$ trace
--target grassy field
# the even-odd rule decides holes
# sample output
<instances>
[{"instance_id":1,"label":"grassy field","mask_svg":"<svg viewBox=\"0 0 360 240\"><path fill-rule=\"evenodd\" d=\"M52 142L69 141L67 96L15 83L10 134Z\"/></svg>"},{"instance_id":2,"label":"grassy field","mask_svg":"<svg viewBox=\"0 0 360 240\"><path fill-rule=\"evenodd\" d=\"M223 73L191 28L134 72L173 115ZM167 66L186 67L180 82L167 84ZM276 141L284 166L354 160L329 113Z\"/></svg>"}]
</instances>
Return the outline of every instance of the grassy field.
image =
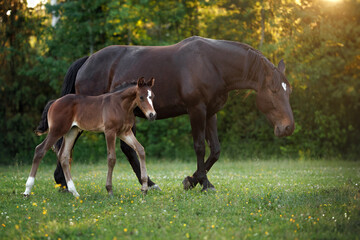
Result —
<instances>
[{"instance_id":1,"label":"grassy field","mask_svg":"<svg viewBox=\"0 0 360 240\"><path fill-rule=\"evenodd\" d=\"M161 187L162 191L150 191L147 196L143 197L138 183L127 162L123 160L117 163L114 173L114 198L108 197L105 187L105 181L107 169L105 160L100 164L90 165L74 164L72 170L74 181L81 198L76 199L68 193L60 193L54 182L52 175L55 165L40 165L32 195L28 198L22 197L30 166L0 167L0 239L132 239L318 239L359 239L360 233L360 163L341 161L254 161L233 162L225 160L219 161L208 175L210 181L218 188L216 192L202 193L199 186L189 191L183 191L181 183L184 177L192 173L197 163L167 162L148 162L148 171L153 180Z\"/></svg>"}]
</instances>

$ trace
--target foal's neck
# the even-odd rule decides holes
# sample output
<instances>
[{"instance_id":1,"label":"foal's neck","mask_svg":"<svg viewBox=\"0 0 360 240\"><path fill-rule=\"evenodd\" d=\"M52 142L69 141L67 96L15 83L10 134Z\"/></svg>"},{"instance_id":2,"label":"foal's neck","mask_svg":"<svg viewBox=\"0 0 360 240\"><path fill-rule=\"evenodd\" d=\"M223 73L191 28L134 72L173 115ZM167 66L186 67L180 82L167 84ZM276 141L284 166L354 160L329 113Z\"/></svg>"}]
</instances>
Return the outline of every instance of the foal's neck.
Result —
<instances>
[{"instance_id":1,"label":"foal's neck","mask_svg":"<svg viewBox=\"0 0 360 240\"><path fill-rule=\"evenodd\" d=\"M135 99L136 101L137 91L137 86L133 86L135 87L131 87L121 92L115 94L121 98L120 100L122 108L127 111L132 113L134 109L135 109L137 105Z\"/></svg>"}]
</instances>

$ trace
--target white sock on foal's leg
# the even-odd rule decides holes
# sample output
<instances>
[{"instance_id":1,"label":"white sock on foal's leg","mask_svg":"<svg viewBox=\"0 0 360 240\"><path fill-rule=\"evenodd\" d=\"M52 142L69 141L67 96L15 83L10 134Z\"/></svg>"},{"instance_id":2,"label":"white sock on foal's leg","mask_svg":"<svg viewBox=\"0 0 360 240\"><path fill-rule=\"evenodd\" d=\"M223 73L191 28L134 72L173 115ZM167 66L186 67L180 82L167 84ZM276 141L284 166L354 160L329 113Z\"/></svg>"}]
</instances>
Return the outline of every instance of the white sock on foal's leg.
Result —
<instances>
[{"instance_id":1,"label":"white sock on foal's leg","mask_svg":"<svg viewBox=\"0 0 360 240\"><path fill-rule=\"evenodd\" d=\"M33 177L28 177L27 181L26 182L26 189L24 193L22 193L26 196L30 195L32 187L33 187L35 178Z\"/></svg>"},{"instance_id":2,"label":"white sock on foal's leg","mask_svg":"<svg viewBox=\"0 0 360 240\"><path fill-rule=\"evenodd\" d=\"M71 180L67 182L68 189L75 197L79 197L80 196L78 192L77 192L74 184L72 180Z\"/></svg>"}]
</instances>

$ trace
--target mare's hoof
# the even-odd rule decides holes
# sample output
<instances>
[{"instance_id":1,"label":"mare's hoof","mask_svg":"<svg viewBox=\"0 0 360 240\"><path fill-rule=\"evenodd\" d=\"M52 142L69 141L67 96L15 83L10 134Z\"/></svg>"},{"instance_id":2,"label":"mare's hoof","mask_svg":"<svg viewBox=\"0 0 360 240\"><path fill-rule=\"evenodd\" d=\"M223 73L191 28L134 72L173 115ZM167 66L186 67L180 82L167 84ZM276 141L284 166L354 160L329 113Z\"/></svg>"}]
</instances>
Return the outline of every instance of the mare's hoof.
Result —
<instances>
[{"instance_id":1,"label":"mare's hoof","mask_svg":"<svg viewBox=\"0 0 360 240\"><path fill-rule=\"evenodd\" d=\"M30 194L25 194L24 192L23 196L27 198L28 196L29 198Z\"/></svg>"},{"instance_id":2,"label":"mare's hoof","mask_svg":"<svg viewBox=\"0 0 360 240\"><path fill-rule=\"evenodd\" d=\"M147 194L148 190L144 190L142 189L141 191L145 197Z\"/></svg>"},{"instance_id":3,"label":"mare's hoof","mask_svg":"<svg viewBox=\"0 0 360 240\"><path fill-rule=\"evenodd\" d=\"M196 183L194 179L193 181L193 177L188 176L183 180L182 184L183 183L184 190L188 190L193 188L195 187L197 183Z\"/></svg>"},{"instance_id":4,"label":"mare's hoof","mask_svg":"<svg viewBox=\"0 0 360 240\"><path fill-rule=\"evenodd\" d=\"M150 185L149 190L155 190L162 191L160 187L156 184L155 184L151 186Z\"/></svg>"},{"instance_id":5,"label":"mare's hoof","mask_svg":"<svg viewBox=\"0 0 360 240\"><path fill-rule=\"evenodd\" d=\"M218 190L214 189L216 188L212 186L212 187L205 188L204 186L201 191L202 192L214 192Z\"/></svg>"},{"instance_id":6,"label":"mare's hoof","mask_svg":"<svg viewBox=\"0 0 360 240\"><path fill-rule=\"evenodd\" d=\"M188 178L190 177L186 177L182 182L184 189L184 190L188 190L191 189L191 184Z\"/></svg>"}]
</instances>

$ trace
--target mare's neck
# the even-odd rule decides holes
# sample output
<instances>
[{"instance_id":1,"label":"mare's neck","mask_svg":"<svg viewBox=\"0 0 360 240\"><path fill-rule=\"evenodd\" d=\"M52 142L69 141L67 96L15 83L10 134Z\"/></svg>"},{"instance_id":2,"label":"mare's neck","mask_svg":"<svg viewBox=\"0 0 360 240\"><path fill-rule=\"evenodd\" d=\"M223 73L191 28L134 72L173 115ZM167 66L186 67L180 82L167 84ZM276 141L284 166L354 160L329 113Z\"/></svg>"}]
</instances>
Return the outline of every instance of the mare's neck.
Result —
<instances>
[{"instance_id":1,"label":"mare's neck","mask_svg":"<svg viewBox=\"0 0 360 240\"><path fill-rule=\"evenodd\" d=\"M223 79L226 85L226 91L229 91L239 89L252 89L258 91L260 81L262 80L259 73L264 71L264 64L261 58L263 57L261 53L247 45L235 42L225 41L224 40L223 44L219 44L219 58L215 61L217 61L217 65Z\"/></svg>"}]
</instances>

